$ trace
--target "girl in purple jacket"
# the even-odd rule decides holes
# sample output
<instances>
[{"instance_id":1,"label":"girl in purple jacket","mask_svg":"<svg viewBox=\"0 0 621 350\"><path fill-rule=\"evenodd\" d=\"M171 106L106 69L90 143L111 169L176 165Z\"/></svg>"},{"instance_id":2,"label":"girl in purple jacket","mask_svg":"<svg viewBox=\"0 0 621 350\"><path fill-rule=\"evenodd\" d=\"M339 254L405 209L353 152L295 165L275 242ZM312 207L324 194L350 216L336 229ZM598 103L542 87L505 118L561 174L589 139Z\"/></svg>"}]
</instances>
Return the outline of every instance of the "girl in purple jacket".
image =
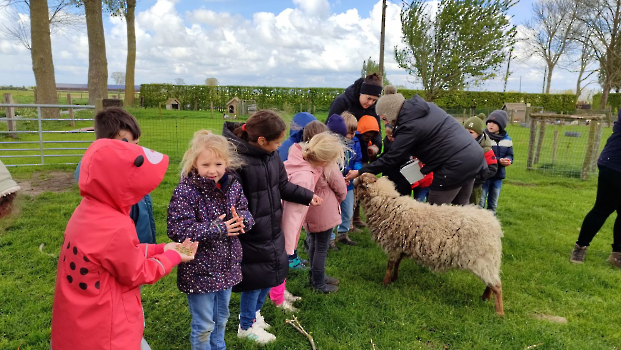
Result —
<instances>
[{"instance_id":1,"label":"girl in purple jacket","mask_svg":"<svg viewBox=\"0 0 621 350\"><path fill-rule=\"evenodd\" d=\"M180 265L177 274L178 289L187 294L189 309L192 318L190 340L192 349L221 349L225 347L224 338L225 326L230 313L228 307L231 295L232 287L242 280L240 263L242 259L242 248L237 236L252 228L254 221L248 209L248 204L241 185L231 170L239 167L241 162L232 146L225 137L214 134L206 130L200 130L195 133L183 158L180 183L174 190L168 211L168 235L173 241L182 242L188 238L199 243L198 250L193 261Z\"/></svg>"}]
</instances>

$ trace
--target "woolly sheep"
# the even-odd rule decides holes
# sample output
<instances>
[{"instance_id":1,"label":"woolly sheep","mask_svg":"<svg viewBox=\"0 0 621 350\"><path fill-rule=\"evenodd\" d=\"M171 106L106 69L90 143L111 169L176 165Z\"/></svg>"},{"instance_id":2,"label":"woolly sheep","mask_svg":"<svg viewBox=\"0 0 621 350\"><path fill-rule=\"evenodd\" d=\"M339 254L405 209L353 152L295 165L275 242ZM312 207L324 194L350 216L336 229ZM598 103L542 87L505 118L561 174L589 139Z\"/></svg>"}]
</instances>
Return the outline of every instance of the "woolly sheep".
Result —
<instances>
[{"instance_id":1,"label":"woolly sheep","mask_svg":"<svg viewBox=\"0 0 621 350\"><path fill-rule=\"evenodd\" d=\"M502 251L501 239L503 235L500 224L491 211L472 206L454 206L446 205L438 206L417 202L412 197L402 196L395 190L394 184L386 177L377 178L374 174L365 173L354 181L356 196L367 217L367 224L377 242L388 255L389 261L383 284L389 284L398 278L398 269L402 257L407 256L437 273L454 268L469 270L481 279L487 286L482 296L483 300L489 300L493 292L497 314L504 315L501 282L499 277Z\"/></svg>"}]
</instances>

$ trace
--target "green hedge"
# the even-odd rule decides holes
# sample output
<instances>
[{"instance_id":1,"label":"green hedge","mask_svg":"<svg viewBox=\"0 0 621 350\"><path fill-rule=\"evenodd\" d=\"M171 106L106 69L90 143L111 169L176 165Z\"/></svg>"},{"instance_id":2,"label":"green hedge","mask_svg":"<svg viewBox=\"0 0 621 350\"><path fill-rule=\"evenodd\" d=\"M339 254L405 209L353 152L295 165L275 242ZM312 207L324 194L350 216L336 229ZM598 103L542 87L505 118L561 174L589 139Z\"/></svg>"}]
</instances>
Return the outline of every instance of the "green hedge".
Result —
<instances>
[{"instance_id":1,"label":"green hedge","mask_svg":"<svg viewBox=\"0 0 621 350\"><path fill-rule=\"evenodd\" d=\"M243 100L254 99L260 108L277 108L285 110L289 109L293 111L306 110L310 108L317 110L328 110L334 98L343 92L344 88L302 88L280 87L226 86L203 86L160 84L142 84L140 91L143 106L147 108L158 107L159 103L163 104L169 98L177 98L184 109L208 109L213 101L214 108L224 110L228 101L235 96ZM542 106L547 111L571 113L575 110L576 98L574 94L539 94L466 91L453 91L435 101L440 107L448 109L470 108L474 107L494 109L501 108L504 102L518 102L529 103L533 106ZM400 93L409 98L416 94L423 95L423 91L400 89Z\"/></svg>"},{"instance_id":2,"label":"green hedge","mask_svg":"<svg viewBox=\"0 0 621 350\"><path fill-rule=\"evenodd\" d=\"M609 93L608 98L607 105L611 107L612 110L616 110L620 108L621 108L621 93ZM592 98L592 109L601 109L601 103L602 95L603 94L599 93L598 94L594 94Z\"/></svg>"}]
</instances>

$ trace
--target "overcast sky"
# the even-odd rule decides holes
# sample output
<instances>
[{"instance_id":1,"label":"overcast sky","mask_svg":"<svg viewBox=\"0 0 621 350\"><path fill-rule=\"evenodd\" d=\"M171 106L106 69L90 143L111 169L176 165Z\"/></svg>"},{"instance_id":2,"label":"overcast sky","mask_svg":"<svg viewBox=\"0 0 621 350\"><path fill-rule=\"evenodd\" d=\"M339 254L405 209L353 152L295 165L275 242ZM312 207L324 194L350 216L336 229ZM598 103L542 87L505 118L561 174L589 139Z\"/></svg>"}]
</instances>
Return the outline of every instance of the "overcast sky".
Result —
<instances>
[{"instance_id":1,"label":"overcast sky","mask_svg":"<svg viewBox=\"0 0 621 350\"><path fill-rule=\"evenodd\" d=\"M306 87L346 87L359 77L363 61L370 57L378 61L381 17L381 1L351 0L286 0L280 1L248 0L139 0L136 15L137 46L136 83L174 83L176 78L183 78L187 84L201 84L209 77L216 77L221 85L301 86ZM86 83L88 68L88 45L86 30L82 28L53 34L52 43L57 83ZM31 86L35 84L29 51L0 32L0 85ZM394 46L401 45L401 27L399 16L401 0L388 1L386 24L385 65L388 78L393 84L419 88L415 78L399 68L394 59ZM544 64L535 58L527 59L528 51L518 50L522 59L511 61L512 74L506 90L541 92L543 80ZM125 70L126 54L126 26L122 19L105 16L104 22L109 73ZM552 81L552 90L575 89L577 75L557 68ZM513 24L521 24L530 17L531 0L522 0L511 11ZM504 81L500 78L474 89L496 91L502 91ZM28 13L8 13L0 11L0 24L17 15L28 21Z\"/></svg>"}]
</instances>

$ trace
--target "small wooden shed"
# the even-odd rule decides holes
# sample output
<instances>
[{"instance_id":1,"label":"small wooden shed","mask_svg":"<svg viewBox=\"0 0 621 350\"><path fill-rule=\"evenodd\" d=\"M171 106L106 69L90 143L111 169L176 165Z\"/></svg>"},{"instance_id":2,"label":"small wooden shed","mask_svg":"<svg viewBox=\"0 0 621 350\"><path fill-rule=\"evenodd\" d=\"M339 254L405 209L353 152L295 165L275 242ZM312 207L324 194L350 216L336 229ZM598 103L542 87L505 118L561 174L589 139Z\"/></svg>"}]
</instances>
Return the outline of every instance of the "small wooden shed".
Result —
<instances>
[{"instance_id":1,"label":"small wooden shed","mask_svg":"<svg viewBox=\"0 0 621 350\"><path fill-rule=\"evenodd\" d=\"M166 109L169 110L179 110L180 104L178 100L174 98L169 98L166 102Z\"/></svg>"},{"instance_id":2,"label":"small wooden shed","mask_svg":"<svg viewBox=\"0 0 621 350\"><path fill-rule=\"evenodd\" d=\"M227 104L227 113L232 114L236 117L239 113L239 105L241 100L237 97L233 97Z\"/></svg>"},{"instance_id":3,"label":"small wooden shed","mask_svg":"<svg viewBox=\"0 0 621 350\"><path fill-rule=\"evenodd\" d=\"M526 122L526 115L527 107L525 103L507 103L505 102L502 109L506 111L509 117L508 125L512 122Z\"/></svg>"}]
</instances>

